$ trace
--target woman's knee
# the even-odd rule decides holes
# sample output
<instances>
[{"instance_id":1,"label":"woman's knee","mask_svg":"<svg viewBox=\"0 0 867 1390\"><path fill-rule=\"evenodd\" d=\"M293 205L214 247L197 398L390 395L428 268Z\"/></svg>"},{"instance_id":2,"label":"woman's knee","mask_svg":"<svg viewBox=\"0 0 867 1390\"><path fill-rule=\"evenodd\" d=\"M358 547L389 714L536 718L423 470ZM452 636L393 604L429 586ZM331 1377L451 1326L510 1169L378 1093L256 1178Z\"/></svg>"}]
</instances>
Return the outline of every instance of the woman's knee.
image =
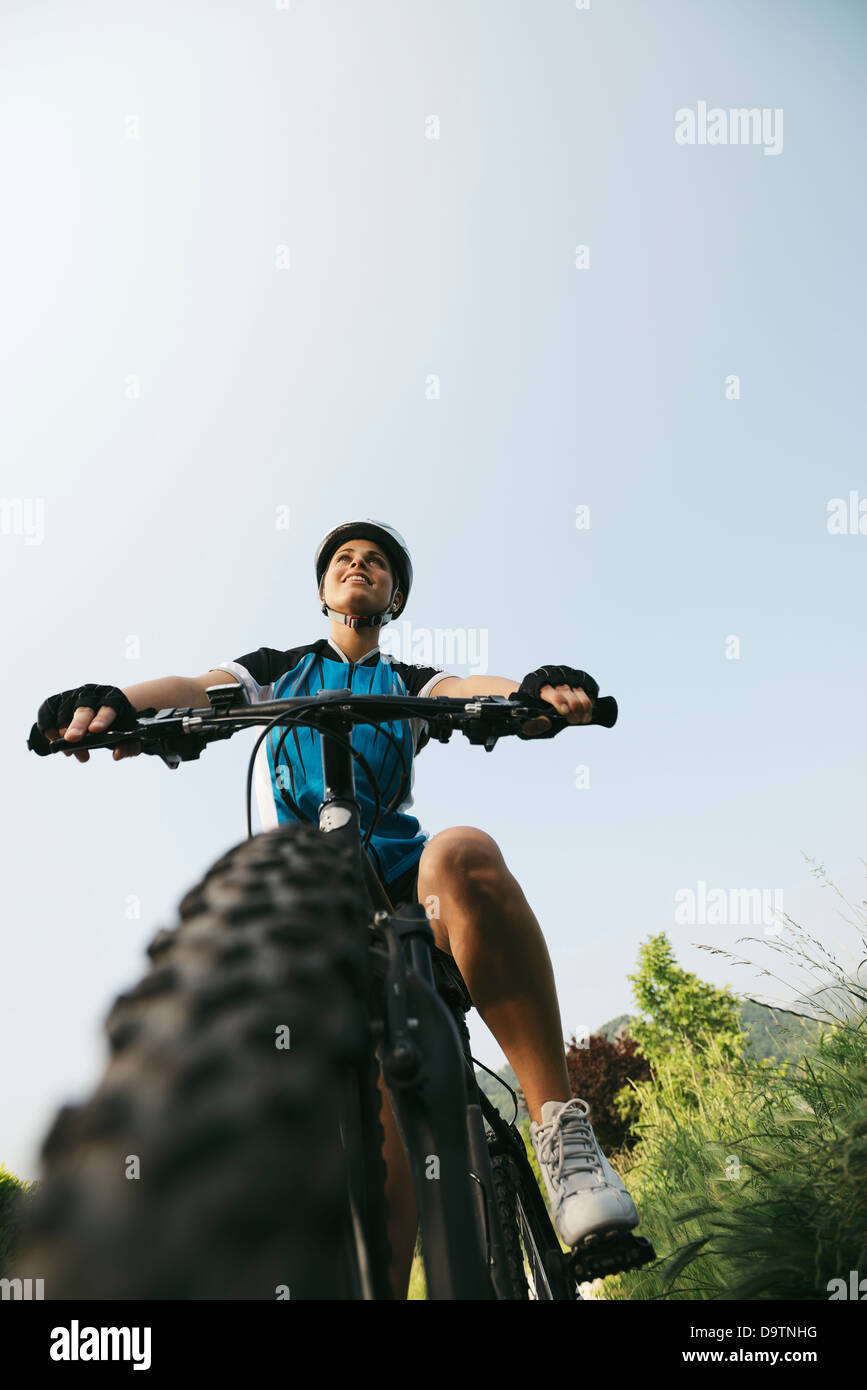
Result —
<instances>
[{"instance_id":1,"label":"woman's knee","mask_svg":"<svg viewBox=\"0 0 867 1390\"><path fill-rule=\"evenodd\" d=\"M433 836L426 846L420 859L418 881L419 899L423 904L428 896L436 897L454 892L465 892L474 889L487 892L495 890L504 882L508 872L501 852L495 840L483 830L470 826L455 826L446 829Z\"/></svg>"}]
</instances>

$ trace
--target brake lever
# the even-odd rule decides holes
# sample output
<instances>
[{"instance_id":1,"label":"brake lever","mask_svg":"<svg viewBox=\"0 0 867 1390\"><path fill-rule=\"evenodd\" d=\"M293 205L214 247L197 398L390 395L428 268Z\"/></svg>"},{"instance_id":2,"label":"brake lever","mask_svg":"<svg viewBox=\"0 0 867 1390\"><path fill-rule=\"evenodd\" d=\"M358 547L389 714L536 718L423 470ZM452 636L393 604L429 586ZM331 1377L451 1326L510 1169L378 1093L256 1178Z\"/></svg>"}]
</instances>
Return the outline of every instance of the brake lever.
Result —
<instances>
[{"instance_id":1,"label":"brake lever","mask_svg":"<svg viewBox=\"0 0 867 1390\"><path fill-rule=\"evenodd\" d=\"M486 751L492 751L505 732L493 730L485 727L482 721L483 715L494 706L511 706L514 696L490 695L466 702L465 712L481 722L477 724L471 723L462 726L462 731L472 745L483 745ZM525 723L536 717L533 698L521 695L522 707L509 709L510 720L520 719ZM546 711L556 719L560 718L548 703L540 700ZM533 736L525 735L519 730L517 736L528 739ZM547 736L560 731L553 728Z\"/></svg>"},{"instance_id":2,"label":"brake lever","mask_svg":"<svg viewBox=\"0 0 867 1390\"><path fill-rule=\"evenodd\" d=\"M237 730L237 726L230 723L217 727L209 726L207 713L198 712L192 706L181 708L168 708L155 713L154 717L141 719L141 724L151 734L150 747L143 741L142 751L148 755L159 756L172 771L182 762L197 760L208 743L218 739L229 739ZM208 689L213 714L225 714L232 702L226 693L216 698L212 691L226 692L228 688L221 686ZM245 698L234 703L249 703Z\"/></svg>"}]
</instances>

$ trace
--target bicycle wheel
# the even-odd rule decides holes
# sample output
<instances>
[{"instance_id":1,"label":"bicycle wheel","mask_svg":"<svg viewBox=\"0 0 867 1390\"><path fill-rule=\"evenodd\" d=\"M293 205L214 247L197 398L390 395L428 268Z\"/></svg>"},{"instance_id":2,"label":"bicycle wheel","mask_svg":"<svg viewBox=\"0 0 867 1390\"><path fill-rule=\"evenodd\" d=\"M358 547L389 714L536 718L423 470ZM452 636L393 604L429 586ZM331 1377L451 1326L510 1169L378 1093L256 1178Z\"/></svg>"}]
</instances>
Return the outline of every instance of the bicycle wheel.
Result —
<instances>
[{"instance_id":1,"label":"bicycle wheel","mask_svg":"<svg viewBox=\"0 0 867 1390\"><path fill-rule=\"evenodd\" d=\"M512 1289L511 1297L517 1300L575 1300L576 1292L564 1271L562 1253L550 1220L540 1221L537 1202L528 1199L524 1191L524 1181L514 1160L507 1154L498 1154L491 1158L494 1188L500 1219L508 1278Z\"/></svg>"},{"instance_id":2,"label":"bicycle wheel","mask_svg":"<svg viewBox=\"0 0 867 1390\"><path fill-rule=\"evenodd\" d=\"M43 1145L41 1180L24 1223L15 1265L40 1271L47 1299L210 1299L349 1298L389 1294L382 1126L370 1024L369 936L354 853L314 827L292 824L245 841L228 852L180 902L180 925L157 932L148 949L152 967L137 987L117 998L104 1024L112 1053L95 1094L82 1105L62 1107ZM350 1200L346 1143L356 1168L361 1145L368 1186L364 1213ZM354 1093L366 1133L345 1135L346 1096Z\"/></svg>"}]
</instances>

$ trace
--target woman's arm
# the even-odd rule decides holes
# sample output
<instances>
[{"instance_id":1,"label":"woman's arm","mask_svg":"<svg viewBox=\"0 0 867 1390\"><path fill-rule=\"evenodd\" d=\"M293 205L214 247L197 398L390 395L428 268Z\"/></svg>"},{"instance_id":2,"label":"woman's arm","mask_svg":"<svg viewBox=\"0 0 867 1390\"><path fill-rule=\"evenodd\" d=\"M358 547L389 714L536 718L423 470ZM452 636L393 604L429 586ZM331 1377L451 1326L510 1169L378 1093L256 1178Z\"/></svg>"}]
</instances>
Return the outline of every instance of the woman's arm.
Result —
<instances>
[{"instance_id":1,"label":"woman's arm","mask_svg":"<svg viewBox=\"0 0 867 1390\"><path fill-rule=\"evenodd\" d=\"M158 709L173 707L191 706L195 708L206 708L208 703L205 691L208 686L223 683L237 683L236 677L222 670L213 670L199 677L170 676L121 688L122 692L137 711L150 707Z\"/></svg>"},{"instance_id":2,"label":"woman's arm","mask_svg":"<svg viewBox=\"0 0 867 1390\"><path fill-rule=\"evenodd\" d=\"M432 688L431 695L458 698L489 695L509 696L520 688L521 680L486 675L466 678L446 677ZM589 721L592 710L591 700L582 689L559 687L555 689L549 685L543 687L539 695L561 713L569 724L583 724ZM550 727L550 721L543 715L524 724L524 732L532 735L543 731Z\"/></svg>"},{"instance_id":3,"label":"woman's arm","mask_svg":"<svg viewBox=\"0 0 867 1390\"><path fill-rule=\"evenodd\" d=\"M431 691L431 695L458 698L480 695L509 695L520 687L520 679L514 680L492 676L480 676L467 678L447 677L437 683Z\"/></svg>"}]
</instances>

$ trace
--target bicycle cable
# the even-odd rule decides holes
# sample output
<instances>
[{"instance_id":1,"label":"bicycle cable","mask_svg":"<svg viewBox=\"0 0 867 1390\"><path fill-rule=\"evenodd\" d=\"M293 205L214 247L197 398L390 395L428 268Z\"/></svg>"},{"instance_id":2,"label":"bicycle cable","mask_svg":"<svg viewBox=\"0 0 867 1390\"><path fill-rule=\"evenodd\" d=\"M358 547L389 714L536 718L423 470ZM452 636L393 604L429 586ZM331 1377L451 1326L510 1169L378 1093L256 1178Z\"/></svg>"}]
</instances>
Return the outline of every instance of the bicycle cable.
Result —
<instances>
[{"instance_id":1,"label":"bicycle cable","mask_svg":"<svg viewBox=\"0 0 867 1390\"><path fill-rule=\"evenodd\" d=\"M368 778L374 784L375 806L377 812L381 806L381 798L378 784L373 776L372 771L363 754L352 745L350 740L329 730L328 737L333 738L338 745L348 750L359 763ZM286 739L290 731L288 727L280 737L275 754L275 766ZM303 727L309 727L315 732L317 727L307 721L295 721ZM285 792L285 788L280 787L281 795L285 801L291 800ZM364 838L362 843L366 849L369 842ZM309 823L316 823L311 820Z\"/></svg>"},{"instance_id":2,"label":"bicycle cable","mask_svg":"<svg viewBox=\"0 0 867 1390\"><path fill-rule=\"evenodd\" d=\"M394 748L401 763L401 779L397 791L383 813L376 814L363 840L365 848L370 847L370 841L377 826L401 804L409 788L411 770L397 737L384 725L375 720L361 716L355 722L373 726L379 729ZM378 782L376 786L377 802L377 810L381 804L380 788ZM405 721L390 721L394 722L407 722Z\"/></svg>"},{"instance_id":3,"label":"bicycle cable","mask_svg":"<svg viewBox=\"0 0 867 1390\"><path fill-rule=\"evenodd\" d=\"M248 764L246 783L246 824L247 838L252 840L252 781L254 773L255 761L260 745L274 727L284 723L292 724L301 722L306 711L301 709L297 715L281 712L274 716L262 729L255 742ZM281 786L281 795L286 800L292 803L299 820L305 823L312 823L296 805Z\"/></svg>"},{"instance_id":4,"label":"bicycle cable","mask_svg":"<svg viewBox=\"0 0 867 1390\"><path fill-rule=\"evenodd\" d=\"M361 839L362 852L367 852L374 862L374 871L384 884L385 874L377 852L371 842L372 832L392 807L387 808L385 813L381 813L381 797L379 784L363 754L351 744L351 732L349 739L330 731L329 736L341 747L348 750L364 771L372 787L375 800L373 822ZM282 800L298 815L299 819L309 824L317 824L310 818L306 817L281 785L280 790ZM274 757L276 767L290 729L288 727L281 736ZM316 733L316 725L302 719L296 719L295 723L303 727L309 727ZM365 723L376 723L371 720L360 720ZM392 737L388 731L384 731L387 737Z\"/></svg>"},{"instance_id":5,"label":"bicycle cable","mask_svg":"<svg viewBox=\"0 0 867 1390\"><path fill-rule=\"evenodd\" d=\"M276 726L287 726L278 744L277 756L292 726L307 727L317 731L316 723L305 717L309 711L305 708L294 714L281 712L274 716L263 728L257 738L248 762L246 785L246 822L247 838L252 839L252 784L256 756L263 741ZM378 813L382 805L378 784L364 756L352 745L351 740L329 730L329 735L355 759L359 762L373 787L376 800L375 809ZM315 824L313 820L305 815L281 785L281 797L302 823ZM392 737L386 730L387 737Z\"/></svg>"},{"instance_id":6,"label":"bicycle cable","mask_svg":"<svg viewBox=\"0 0 867 1390\"><path fill-rule=\"evenodd\" d=\"M514 1124L518 1116L519 1106L516 1093L507 1081L471 1055L471 1062L485 1071L504 1087L508 1090L512 1098L515 1109L512 1119L508 1124Z\"/></svg>"},{"instance_id":7,"label":"bicycle cable","mask_svg":"<svg viewBox=\"0 0 867 1390\"><path fill-rule=\"evenodd\" d=\"M371 840L378 825L402 803L411 784L411 768L397 738L392 731L374 719L356 716L356 722L379 728L396 753L400 764L400 778L396 793L383 811L380 785L364 755L342 736L328 732L340 746L347 749L365 772L375 799L373 820L362 838L363 847L373 852ZM256 755L262 742L275 727L285 724L285 729L273 753L276 767L290 730L299 727L307 727L321 734L315 723L304 717L306 711L302 710L296 715L277 715L263 729L255 744L248 766L246 797L246 821L247 837L252 838L252 783ZM316 824L301 809L284 787L280 786L281 798L298 820L308 824ZM413 716L405 716L409 721Z\"/></svg>"}]
</instances>

